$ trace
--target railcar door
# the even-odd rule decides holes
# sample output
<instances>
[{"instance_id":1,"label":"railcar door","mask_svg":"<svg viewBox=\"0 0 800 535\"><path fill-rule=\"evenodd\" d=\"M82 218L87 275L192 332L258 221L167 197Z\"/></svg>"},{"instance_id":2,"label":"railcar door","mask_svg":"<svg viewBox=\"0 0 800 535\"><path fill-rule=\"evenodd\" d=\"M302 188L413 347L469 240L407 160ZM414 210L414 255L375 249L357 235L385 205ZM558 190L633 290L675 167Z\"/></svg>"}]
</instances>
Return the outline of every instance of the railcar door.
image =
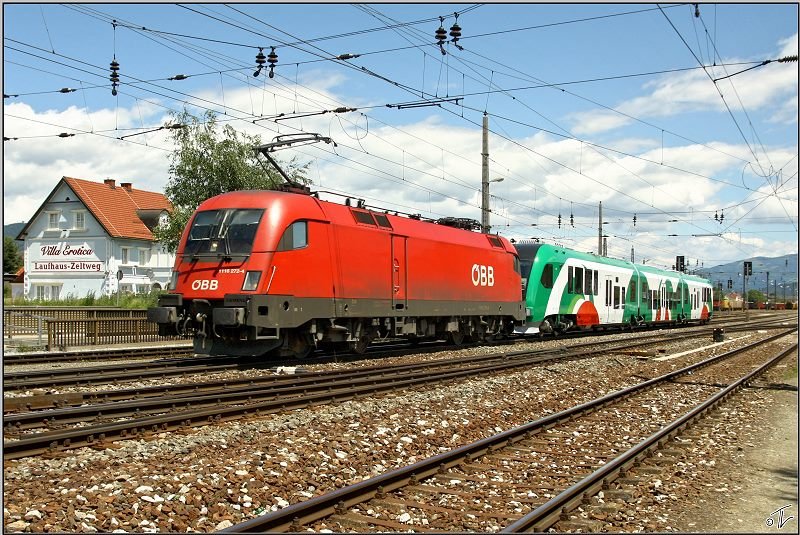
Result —
<instances>
[{"instance_id":1,"label":"railcar door","mask_svg":"<svg viewBox=\"0 0 800 535\"><path fill-rule=\"evenodd\" d=\"M404 236L392 235L392 252L391 256L392 262L392 308L395 310L405 310L407 306L407 237Z\"/></svg>"}]
</instances>

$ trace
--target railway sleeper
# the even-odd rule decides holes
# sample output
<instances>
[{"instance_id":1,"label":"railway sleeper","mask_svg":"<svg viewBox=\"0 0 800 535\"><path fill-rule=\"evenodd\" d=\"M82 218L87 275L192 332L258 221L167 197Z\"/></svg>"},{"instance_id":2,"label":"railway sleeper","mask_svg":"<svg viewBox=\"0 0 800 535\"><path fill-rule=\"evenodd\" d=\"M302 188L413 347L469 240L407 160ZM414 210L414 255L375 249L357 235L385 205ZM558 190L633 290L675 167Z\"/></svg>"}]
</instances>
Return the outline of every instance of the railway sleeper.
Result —
<instances>
[{"instance_id":1,"label":"railway sleeper","mask_svg":"<svg viewBox=\"0 0 800 535\"><path fill-rule=\"evenodd\" d=\"M383 528L387 528L395 531L404 532L409 530L409 525L383 518L378 518L353 512L347 512L343 514L337 514L329 518L326 522L327 525L334 523L338 524L344 531L357 532L364 531L364 528L369 526Z\"/></svg>"}]
</instances>

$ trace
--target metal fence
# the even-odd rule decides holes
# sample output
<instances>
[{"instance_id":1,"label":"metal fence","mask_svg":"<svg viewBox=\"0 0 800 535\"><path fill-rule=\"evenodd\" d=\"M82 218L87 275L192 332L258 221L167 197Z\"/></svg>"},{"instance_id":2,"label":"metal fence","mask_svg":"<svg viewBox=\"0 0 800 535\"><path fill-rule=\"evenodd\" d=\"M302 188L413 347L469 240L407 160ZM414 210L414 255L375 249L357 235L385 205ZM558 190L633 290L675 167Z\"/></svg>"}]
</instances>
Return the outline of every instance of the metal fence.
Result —
<instances>
[{"instance_id":1,"label":"metal fence","mask_svg":"<svg viewBox=\"0 0 800 535\"><path fill-rule=\"evenodd\" d=\"M152 342L184 339L178 336L163 337L158 335L158 325L148 321L144 318L103 318L105 319L63 320L47 320L47 350L78 346L105 345L129 343Z\"/></svg>"},{"instance_id":2,"label":"metal fence","mask_svg":"<svg viewBox=\"0 0 800 535\"><path fill-rule=\"evenodd\" d=\"M15 306L3 308L3 333L5 342L44 347L50 350L69 347L178 340L184 339L178 336L164 337L158 336L158 325L146 321L146 309L124 309L113 307L26 307Z\"/></svg>"},{"instance_id":3,"label":"metal fence","mask_svg":"<svg viewBox=\"0 0 800 535\"><path fill-rule=\"evenodd\" d=\"M28 335L36 331L42 319L47 320L117 318L146 318L146 309L123 309L115 307L55 307L33 306L9 306L3 308L3 331L4 337L9 338L16 334L23 334Z\"/></svg>"}]
</instances>

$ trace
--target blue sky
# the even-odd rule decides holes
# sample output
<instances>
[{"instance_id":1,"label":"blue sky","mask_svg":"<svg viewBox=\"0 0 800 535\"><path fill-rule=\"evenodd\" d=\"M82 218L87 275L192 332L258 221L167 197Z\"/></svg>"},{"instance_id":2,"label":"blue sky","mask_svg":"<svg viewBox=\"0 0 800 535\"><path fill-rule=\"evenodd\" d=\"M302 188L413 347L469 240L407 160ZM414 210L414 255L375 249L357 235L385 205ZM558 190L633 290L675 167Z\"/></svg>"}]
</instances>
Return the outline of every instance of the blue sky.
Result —
<instances>
[{"instance_id":1,"label":"blue sky","mask_svg":"<svg viewBox=\"0 0 800 535\"><path fill-rule=\"evenodd\" d=\"M583 250L597 250L598 203L602 200L609 255L636 260L669 267L677 254L708 267L751 256L776 256L797 252L797 64L773 61L797 53L797 4L699 4L699 18L693 4L422 4L70 4L4 4L4 95L4 124L4 158L4 223L27 221L62 176L129 181L145 190L162 191L168 179L170 144L163 131L145 133L169 122L169 113L186 107L196 116L213 109L221 121L268 142L276 135L307 132L330 136L338 145L309 145L280 152L280 158L307 161L314 188L364 198L369 205L431 217L458 216L480 220L481 122L484 111L489 115L491 178L491 204L493 229L513 239L538 238ZM273 77L253 75L258 47L279 54ZM433 35L440 24L448 31L457 19L463 37L437 45ZM118 96L112 96L108 65L115 56L121 67ZM403 109L386 105L411 102L430 105ZM344 53L360 54L351 60L332 59ZM357 108L345 113L330 112L337 107ZM167 80L178 74L188 75L186 81Z\"/></svg>"}]
</instances>

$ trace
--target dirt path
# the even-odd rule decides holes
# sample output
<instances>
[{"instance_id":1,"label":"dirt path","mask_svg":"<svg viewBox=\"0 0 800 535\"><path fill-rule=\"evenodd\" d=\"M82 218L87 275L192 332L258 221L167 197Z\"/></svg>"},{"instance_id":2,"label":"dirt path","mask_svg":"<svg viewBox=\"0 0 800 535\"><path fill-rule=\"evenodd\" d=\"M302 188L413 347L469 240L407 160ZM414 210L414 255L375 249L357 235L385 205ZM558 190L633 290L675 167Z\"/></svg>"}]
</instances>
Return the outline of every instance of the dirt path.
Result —
<instances>
[{"instance_id":1,"label":"dirt path","mask_svg":"<svg viewBox=\"0 0 800 535\"><path fill-rule=\"evenodd\" d=\"M740 438L741 454L718 466L720 477L705 496L700 497L693 508L687 508L676 520L674 527L680 531L730 533L798 533L798 504L798 386L796 360L795 364L785 365L771 374L767 380L750 386L760 389L767 399L767 413L743 428Z\"/></svg>"}]
</instances>

